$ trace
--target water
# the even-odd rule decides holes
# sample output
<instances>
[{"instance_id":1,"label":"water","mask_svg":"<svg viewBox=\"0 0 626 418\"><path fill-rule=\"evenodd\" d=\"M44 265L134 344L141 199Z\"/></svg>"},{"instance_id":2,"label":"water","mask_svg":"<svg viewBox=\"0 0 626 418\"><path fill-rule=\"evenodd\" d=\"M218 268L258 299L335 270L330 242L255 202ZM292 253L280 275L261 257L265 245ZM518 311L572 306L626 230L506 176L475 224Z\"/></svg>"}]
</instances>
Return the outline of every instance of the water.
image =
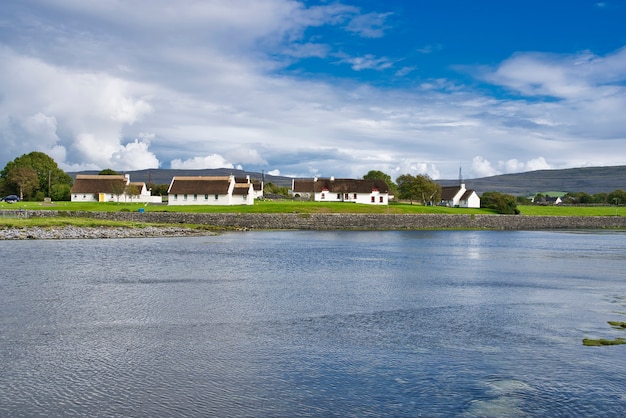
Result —
<instances>
[{"instance_id":1,"label":"water","mask_svg":"<svg viewBox=\"0 0 626 418\"><path fill-rule=\"evenodd\" d=\"M464 417L539 416L617 416L626 414L626 346L585 347L581 339L626 337L626 332L609 327L607 320L626 321L626 234L621 232L506 232L482 231L315 232L233 232L214 237L0 242L4 267L0 275L0 416L356 416L460 416Z\"/></svg>"}]
</instances>

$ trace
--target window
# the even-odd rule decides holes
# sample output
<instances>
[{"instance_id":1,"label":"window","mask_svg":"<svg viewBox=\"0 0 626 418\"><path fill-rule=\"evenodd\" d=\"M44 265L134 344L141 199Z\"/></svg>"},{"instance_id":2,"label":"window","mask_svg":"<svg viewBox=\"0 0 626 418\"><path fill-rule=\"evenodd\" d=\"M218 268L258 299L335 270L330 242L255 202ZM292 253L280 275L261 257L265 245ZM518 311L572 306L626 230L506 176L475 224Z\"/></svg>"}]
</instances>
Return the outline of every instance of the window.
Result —
<instances>
[{"instance_id":1,"label":"window","mask_svg":"<svg viewBox=\"0 0 626 418\"><path fill-rule=\"evenodd\" d=\"M193 200L196 201L197 201L197 194L194 194L193 196Z\"/></svg>"},{"instance_id":2,"label":"window","mask_svg":"<svg viewBox=\"0 0 626 418\"><path fill-rule=\"evenodd\" d=\"M174 200L177 200L178 198L178 194L174 194L173 196Z\"/></svg>"},{"instance_id":3,"label":"window","mask_svg":"<svg viewBox=\"0 0 626 418\"><path fill-rule=\"evenodd\" d=\"M243 199L244 201L247 200L247 195L243 195Z\"/></svg>"},{"instance_id":4,"label":"window","mask_svg":"<svg viewBox=\"0 0 626 418\"><path fill-rule=\"evenodd\" d=\"M214 197L215 200L218 200L219 196L218 194L215 194Z\"/></svg>"},{"instance_id":5,"label":"window","mask_svg":"<svg viewBox=\"0 0 626 418\"><path fill-rule=\"evenodd\" d=\"M208 200L208 194L205 194L204 196L204 200Z\"/></svg>"},{"instance_id":6,"label":"window","mask_svg":"<svg viewBox=\"0 0 626 418\"><path fill-rule=\"evenodd\" d=\"M187 194L184 194L183 196L183 200L187 200L187 196L188 198Z\"/></svg>"},{"instance_id":7,"label":"window","mask_svg":"<svg viewBox=\"0 0 626 418\"><path fill-rule=\"evenodd\" d=\"M341 194L339 193L337 193L337 200L340 200L341 198Z\"/></svg>"},{"instance_id":8,"label":"window","mask_svg":"<svg viewBox=\"0 0 626 418\"><path fill-rule=\"evenodd\" d=\"M347 193L344 194L344 199L347 200L349 200L349 194Z\"/></svg>"},{"instance_id":9,"label":"window","mask_svg":"<svg viewBox=\"0 0 626 418\"><path fill-rule=\"evenodd\" d=\"M375 203L375 197L373 196L371 196L371 203Z\"/></svg>"},{"instance_id":10,"label":"window","mask_svg":"<svg viewBox=\"0 0 626 418\"><path fill-rule=\"evenodd\" d=\"M321 195L321 199L325 199L325 195L323 192Z\"/></svg>"},{"instance_id":11,"label":"window","mask_svg":"<svg viewBox=\"0 0 626 418\"><path fill-rule=\"evenodd\" d=\"M354 193L353 196L353 197L356 201L357 197L357 193Z\"/></svg>"},{"instance_id":12,"label":"window","mask_svg":"<svg viewBox=\"0 0 626 418\"><path fill-rule=\"evenodd\" d=\"M384 202L383 196L380 196L379 198L379 202L382 203Z\"/></svg>"}]
</instances>

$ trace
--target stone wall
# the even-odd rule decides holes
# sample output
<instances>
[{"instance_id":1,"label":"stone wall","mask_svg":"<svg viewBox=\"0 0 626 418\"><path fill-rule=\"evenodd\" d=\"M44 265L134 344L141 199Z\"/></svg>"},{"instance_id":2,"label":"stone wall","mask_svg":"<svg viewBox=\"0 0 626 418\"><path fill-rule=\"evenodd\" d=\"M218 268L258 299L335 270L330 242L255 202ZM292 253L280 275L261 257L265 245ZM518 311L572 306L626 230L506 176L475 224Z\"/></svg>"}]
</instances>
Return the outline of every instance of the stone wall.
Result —
<instances>
[{"instance_id":1,"label":"stone wall","mask_svg":"<svg viewBox=\"0 0 626 418\"><path fill-rule=\"evenodd\" d=\"M267 213L251 214L219 213L146 212L93 212L71 211L29 211L29 217L48 217L63 216L141 222L168 223L172 224L185 223L244 229L287 229L310 230L341 229L376 230L426 229L480 229L513 230L574 229L626 228L626 217L614 216L591 216L585 217L563 216L484 215L459 214L455 215L431 214L313 214L291 213L271 214Z\"/></svg>"}]
</instances>

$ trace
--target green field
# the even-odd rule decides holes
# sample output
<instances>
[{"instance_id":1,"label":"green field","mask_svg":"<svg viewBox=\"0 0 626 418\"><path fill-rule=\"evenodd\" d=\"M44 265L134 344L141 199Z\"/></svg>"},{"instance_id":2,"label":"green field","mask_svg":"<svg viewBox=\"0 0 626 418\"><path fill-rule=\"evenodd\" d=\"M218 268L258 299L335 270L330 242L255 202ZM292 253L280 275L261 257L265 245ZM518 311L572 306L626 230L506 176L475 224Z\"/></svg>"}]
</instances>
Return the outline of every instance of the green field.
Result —
<instances>
[{"instance_id":1,"label":"green field","mask_svg":"<svg viewBox=\"0 0 626 418\"><path fill-rule=\"evenodd\" d=\"M128 211L135 212L141 209L147 212L176 212L199 213L361 213L382 214L389 213L400 214L404 213L471 214L493 214L493 210L483 209L465 209L434 206L423 206L419 204L392 203L387 206L382 206L337 202L319 202L283 200L271 201L270 200L256 201L254 205L215 206L209 205L172 206L135 203L62 202L47 204L41 202L22 202L18 204L0 203L0 210L10 209L15 210L48 210L71 211L97 211L101 212L116 211Z\"/></svg>"},{"instance_id":2,"label":"green field","mask_svg":"<svg viewBox=\"0 0 626 418\"><path fill-rule=\"evenodd\" d=\"M474 209L456 208L392 202L387 206L383 206L336 202L320 202L281 200L272 201L268 200L260 200L253 205L217 206L207 205L173 206L137 203L60 202L48 204L41 202L21 202L17 204L11 204L0 202L0 210L48 210L71 211L89 211L108 212L125 211L136 212L142 209L147 212L225 213L349 213L384 214L494 214L494 210L486 209ZM546 206L522 205L518 207L522 215L531 216L626 216L626 206Z\"/></svg>"}]
</instances>

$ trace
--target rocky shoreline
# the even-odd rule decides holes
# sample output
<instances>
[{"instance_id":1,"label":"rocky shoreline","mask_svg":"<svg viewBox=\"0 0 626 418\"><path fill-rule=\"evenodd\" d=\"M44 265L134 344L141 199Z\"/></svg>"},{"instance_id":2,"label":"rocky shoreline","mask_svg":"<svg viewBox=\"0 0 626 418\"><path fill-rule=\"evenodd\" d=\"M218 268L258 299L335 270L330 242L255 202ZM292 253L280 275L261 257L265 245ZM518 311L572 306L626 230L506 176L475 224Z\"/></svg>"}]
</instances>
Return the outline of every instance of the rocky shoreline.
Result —
<instances>
[{"instance_id":1,"label":"rocky shoreline","mask_svg":"<svg viewBox=\"0 0 626 418\"><path fill-rule=\"evenodd\" d=\"M213 235L213 232L180 227L158 227L150 226L139 228L115 227L86 227L67 226L63 227L46 227L10 228L0 229L0 240L24 240L31 239L36 240L89 239L108 239L131 238L164 237L180 237L204 235Z\"/></svg>"}]
</instances>

